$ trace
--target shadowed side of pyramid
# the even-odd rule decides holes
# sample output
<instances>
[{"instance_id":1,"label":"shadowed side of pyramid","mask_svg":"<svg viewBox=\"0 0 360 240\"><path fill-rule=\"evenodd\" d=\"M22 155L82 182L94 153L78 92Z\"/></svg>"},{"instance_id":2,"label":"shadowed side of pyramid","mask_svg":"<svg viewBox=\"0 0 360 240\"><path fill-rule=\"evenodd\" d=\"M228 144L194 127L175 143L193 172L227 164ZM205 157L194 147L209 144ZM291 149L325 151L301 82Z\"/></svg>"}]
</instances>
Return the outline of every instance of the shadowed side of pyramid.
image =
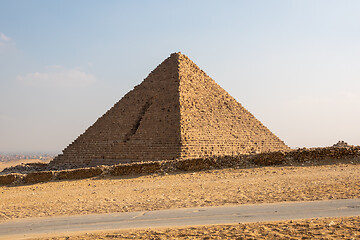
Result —
<instances>
[{"instance_id":1,"label":"shadowed side of pyramid","mask_svg":"<svg viewBox=\"0 0 360 240\"><path fill-rule=\"evenodd\" d=\"M52 165L75 166L80 167L85 166L108 165L120 163L125 163L137 161L172 159L179 158L181 150L180 139L179 89L178 64L178 54L173 54L153 70L143 82L128 93L71 144L63 150L63 154L56 157L50 164Z\"/></svg>"},{"instance_id":2,"label":"shadowed side of pyramid","mask_svg":"<svg viewBox=\"0 0 360 240\"><path fill-rule=\"evenodd\" d=\"M213 80L208 76L194 63L184 55L180 55L179 58L180 97L181 133L182 151L181 158L194 158L208 156L216 156L246 154L256 152L286 151L290 148L258 120Z\"/></svg>"}]
</instances>

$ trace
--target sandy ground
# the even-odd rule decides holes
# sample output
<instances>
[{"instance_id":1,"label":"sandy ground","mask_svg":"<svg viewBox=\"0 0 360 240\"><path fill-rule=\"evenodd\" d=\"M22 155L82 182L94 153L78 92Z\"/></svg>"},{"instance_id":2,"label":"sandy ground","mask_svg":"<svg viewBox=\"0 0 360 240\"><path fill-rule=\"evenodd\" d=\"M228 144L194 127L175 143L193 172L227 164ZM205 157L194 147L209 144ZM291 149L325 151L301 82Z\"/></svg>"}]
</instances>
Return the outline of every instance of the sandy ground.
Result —
<instances>
[{"instance_id":1,"label":"sandy ground","mask_svg":"<svg viewBox=\"0 0 360 240\"><path fill-rule=\"evenodd\" d=\"M0 221L5 221L9 219L48 216L116 212L139 211L189 207L231 205L235 204L292 201L304 201L328 199L360 198L360 164L339 164L332 165L297 167L267 167L247 169L228 169L166 175L160 175L138 176L123 178L112 177L100 179L89 179L70 181L51 182L24 186L0 187Z\"/></svg>"},{"instance_id":2,"label":"sandy ground","mask_svg":"<svg viewBox=\"0 0 360 240\"><path fill-rule=\"evenodd\" d=\"M90 240L99 239L185 239L360 239L360 217L347 217L345 218L333 218L313 219L289 221L241 224L200 226L191 227L171 228L146 229L138 230L122 230L107 232L88 233L79 235L66 235L55 237L35 238L41 240L49 239L54 240L61 240L70 239L75 240L86 239Z\"/></svg>"},{"instance_id":3,"label":"sandy ground","mask_svg":"<svg viewBox=\"0 0 360 240\"><path fill-rule=\"evenodd\" d=\"M0 172L6 168L22 164L29 163L35 163L39 162L48 163L49 161L50 160L46 161L43 161L39 159L24 159L20 160L14 160L6 162L0 162Z\"/></svg>"}]
</instances>

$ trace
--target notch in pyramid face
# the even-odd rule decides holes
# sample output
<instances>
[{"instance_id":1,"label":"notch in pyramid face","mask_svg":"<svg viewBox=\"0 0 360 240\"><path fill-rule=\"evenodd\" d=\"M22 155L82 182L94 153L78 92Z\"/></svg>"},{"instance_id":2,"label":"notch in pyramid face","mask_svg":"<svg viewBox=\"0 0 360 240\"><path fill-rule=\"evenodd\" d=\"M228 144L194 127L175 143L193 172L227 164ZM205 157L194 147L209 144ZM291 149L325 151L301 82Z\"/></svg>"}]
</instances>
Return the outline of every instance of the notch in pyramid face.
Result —
<instances>
[{"instance_id":1,"label":"notch in pyramid face","mask_svg":"<svg viewBox=\"0 0 360 240\"><path fill-rule=\"evenodd\" d=\"M68 165L85 166L106 165L130 162L196 158L201 157L244 154L256 152L285 151L289 149L281 140L272 133L259 121L186 56L180 53L173 53L156 68L150 74L143 82L127 94L63 151L62 155L58 156L50 163L56 165Z\"/></svg>"}]
</instances>

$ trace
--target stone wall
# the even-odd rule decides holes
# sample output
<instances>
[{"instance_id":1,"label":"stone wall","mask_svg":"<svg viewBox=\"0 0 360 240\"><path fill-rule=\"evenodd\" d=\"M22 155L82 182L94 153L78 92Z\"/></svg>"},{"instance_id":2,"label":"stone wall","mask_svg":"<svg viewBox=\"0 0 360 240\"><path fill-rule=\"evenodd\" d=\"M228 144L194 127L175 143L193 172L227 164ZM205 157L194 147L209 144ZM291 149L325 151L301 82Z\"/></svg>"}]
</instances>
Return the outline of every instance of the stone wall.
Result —
<instances>
[{"instance_id":1,"label":"stone wall","mask_svg":"<svg viewBox=\"0 0 360 240\"><path fill-rule=\"evenodd\" d=\"M305 149L301 149L284 152L260 153L258 154L230 156L220 156L201 158L148 162L141 162L129 164L123 164L112 166L101 166L90 168L85 168L57 171L49 171L37 172L26 174L21 174L13 173L5 175L0 175L0 185L32 184L42 182L60 180L67 180L88 178L107 175L114 176L121 176L145 174L158 174L182 172L183 171L196 171L227 168L247 168L263 166L271 166L280 165L284 166L304 164L316 165L321 164L347 163L360 164L360 146L343 148L334 147Z\"/></svg>"}]
</instances>

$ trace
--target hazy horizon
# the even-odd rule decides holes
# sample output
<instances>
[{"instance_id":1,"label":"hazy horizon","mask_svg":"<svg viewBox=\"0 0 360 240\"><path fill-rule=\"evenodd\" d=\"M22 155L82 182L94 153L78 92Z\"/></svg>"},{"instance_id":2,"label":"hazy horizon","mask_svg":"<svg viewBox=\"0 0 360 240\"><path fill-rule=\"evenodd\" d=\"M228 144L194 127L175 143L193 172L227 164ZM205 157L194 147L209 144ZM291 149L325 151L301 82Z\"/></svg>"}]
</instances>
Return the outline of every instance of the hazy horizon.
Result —
<instances>
[{"instance_id":1,"label":"hazy horizon","mask_svg":"<svg viewBox=\"0 0 360 240\"><path fill-rule=\"evenodd\" d=\"M141 83L153 69L173 52L181 52L185 54L284 142L292 148L330 146L342 139L352 145L360 145L360 54L360 1L290 1L286 0L264 1L206 1L139 1L133 2L111 1L44 1L0 0L0 152L60 152L135 86Z\"/></svg>"}]
</instances>

